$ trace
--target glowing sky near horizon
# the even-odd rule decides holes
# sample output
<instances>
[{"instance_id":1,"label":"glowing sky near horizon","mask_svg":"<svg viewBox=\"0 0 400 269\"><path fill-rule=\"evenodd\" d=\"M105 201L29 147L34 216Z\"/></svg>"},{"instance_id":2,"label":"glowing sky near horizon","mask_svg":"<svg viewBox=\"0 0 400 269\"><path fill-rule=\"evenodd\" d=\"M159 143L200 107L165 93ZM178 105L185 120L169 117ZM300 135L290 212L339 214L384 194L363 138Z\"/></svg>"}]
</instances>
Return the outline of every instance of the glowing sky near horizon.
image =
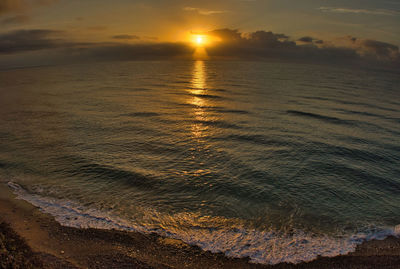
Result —
<instances>
[{"instance_id":1,"label":"glowing sky near horizon","mask_svg":"<svg viewBox=\"0 0 400 269\"><path fill-rule=\"evenodd\" d=\"M220 28L239 29L243 32L262 30L284 33L292 37L297 38L304 36L315 36L322 39L348 35L380 40L400 46L400 2L393 0L301 0L223 0L219 1L203 0L117 0L113 1L103 0L87 0L83 1L73 0L4 0L0 6L0 18L1 32L23 29L49 29L66 31L71 38L81 41L100 41L105 42L117 39L127 42L148 41L188 41L187 33L191 31L208 31Z\"/></svg>"}]
</instances>

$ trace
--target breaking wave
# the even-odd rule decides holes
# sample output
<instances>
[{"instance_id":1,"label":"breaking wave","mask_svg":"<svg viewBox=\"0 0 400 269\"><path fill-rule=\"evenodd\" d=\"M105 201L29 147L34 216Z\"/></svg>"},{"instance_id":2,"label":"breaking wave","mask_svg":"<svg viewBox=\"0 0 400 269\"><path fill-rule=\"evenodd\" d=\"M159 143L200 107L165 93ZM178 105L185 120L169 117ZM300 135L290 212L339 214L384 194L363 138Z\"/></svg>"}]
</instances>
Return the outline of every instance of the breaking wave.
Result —
<instances>
[{"instance_id":1,"label":"breaking wave","mask_svg":"<svg viewBox=\"0 0 400 269\"><path fill-rule=\"evenodd\" d=\"M275 264L284 262L291 263L298 263L315 259L319 256L331 257L346 254L355 250L356 246L366 240L377 239L383 239L390 235L400 235L400 225L393 228L380 229L373 232L368 232L339 236L317 235L297 230L286 233L279 231L250 229L245 227L239 220L197 215L193 213L180 213L169 216L163 216L155 211L151 211L152 217L162 221L169 220L169 225L138 224L133 220L126 220L112 213L83 206L73 201L46 197L30 193L14 182L8 182L8 186L14 191L18 199L22 199L38 207L42 211L51 215L61 224L68 227L83 228L112 229L126 231L132 231L144 233L153 233L181 240L187 244L199 246L204 250L216 253L223 252L227 257L240 258L248 257L252 263Z\"/></svg>"}]
</instances>

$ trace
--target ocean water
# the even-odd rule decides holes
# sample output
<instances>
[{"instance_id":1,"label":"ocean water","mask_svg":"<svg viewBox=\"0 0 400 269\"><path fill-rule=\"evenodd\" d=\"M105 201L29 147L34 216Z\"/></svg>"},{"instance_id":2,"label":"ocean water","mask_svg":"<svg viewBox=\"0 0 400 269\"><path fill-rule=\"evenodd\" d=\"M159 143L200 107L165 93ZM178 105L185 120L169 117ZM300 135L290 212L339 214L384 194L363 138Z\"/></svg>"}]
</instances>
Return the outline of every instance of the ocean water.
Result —
<instances>
[{"instance_id":1,"label":"ocean water","mask_svg":"<svg viewBox=\"0 0 400 269\"><path fill-rule=\"evenodd\" d=\"M400 233L400 80L399 71L266 62L163 61L159 62L117 62L4 70L0 72L0 180L21 197L49 213L62 224L75 227L91 227L151 232L179 239L202 248L234 257L250 257L252 262L269 263L310 261L319 255L330 256L348 253L364 240Z\"/></svg>"}]
</instances>

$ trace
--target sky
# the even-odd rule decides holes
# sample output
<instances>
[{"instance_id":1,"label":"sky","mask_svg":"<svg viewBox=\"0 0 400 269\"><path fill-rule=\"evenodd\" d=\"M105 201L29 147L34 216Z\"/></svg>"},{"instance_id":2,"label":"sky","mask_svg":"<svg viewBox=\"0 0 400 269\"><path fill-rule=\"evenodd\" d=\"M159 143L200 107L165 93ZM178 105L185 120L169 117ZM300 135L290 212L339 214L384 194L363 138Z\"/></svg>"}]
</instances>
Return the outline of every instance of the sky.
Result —
<instances>
[{"instance_id":1,"label":"sky","mask_svg":"<svg viewBox=\"0 0 400 269\"><path fill-rule=\"evenodd\" d=\"M222 43L208 49L211 55L228 57L227 50L242 56L250 53L255 58L254 51L271 45L271 38L281 43L273 46L289 48L289 42L295 43L296 50L327 49L350 49L362 56L375 54L379 60L397 59L400 42L400 0L219 0L112 0L0 0L0 57L10 59L12 55L24 53L63 48L76 51L77 48L113 49L117 46L124 47L128 46L140 48L135 55L146 52L150 54L156 43L162 45L166 55L170 55L172 50L174 55L189 53L186 48L181 47L181 43L190 42L192 33L201 33L207 35L212 32ZM245 38L236 43L236 50L231 47L222 49L221 44L228 45L228 40L212 31L221 29L235 31ZM274 34L260 38L269 42L249 42L251 36L258 31ZM271 56L272 52L260 54ZM93 50L90 55L96 54Z\"/></svg>"}]
</instances>

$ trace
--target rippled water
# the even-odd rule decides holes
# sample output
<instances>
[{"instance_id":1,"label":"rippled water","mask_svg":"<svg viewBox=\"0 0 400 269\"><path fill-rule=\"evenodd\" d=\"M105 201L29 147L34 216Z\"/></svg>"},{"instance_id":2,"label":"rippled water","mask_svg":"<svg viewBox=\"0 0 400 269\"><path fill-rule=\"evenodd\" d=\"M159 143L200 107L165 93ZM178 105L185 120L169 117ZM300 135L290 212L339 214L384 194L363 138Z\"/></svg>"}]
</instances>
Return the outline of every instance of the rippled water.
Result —
<instances>
[{"instance_id":1,"label":"rippled water","mask_svg":"<svg viewBox=\"0 0 400 269\"><path fill-rule=\"evenodd\" d=\"M400 215L400 72L387 70L361 70L313 65L248 62L228 62L196 61L166 62L131 62L76 65L0 71L0 177L23 198L52 214L63 224L78 227L97 227L154 232L180 239L208 250L219 251L235 257L249 256L253 262L269 263L309 261L319 255L332 256L350 251L365 238L380 238L399 231Z\"/></svg>"}]
</instances>

